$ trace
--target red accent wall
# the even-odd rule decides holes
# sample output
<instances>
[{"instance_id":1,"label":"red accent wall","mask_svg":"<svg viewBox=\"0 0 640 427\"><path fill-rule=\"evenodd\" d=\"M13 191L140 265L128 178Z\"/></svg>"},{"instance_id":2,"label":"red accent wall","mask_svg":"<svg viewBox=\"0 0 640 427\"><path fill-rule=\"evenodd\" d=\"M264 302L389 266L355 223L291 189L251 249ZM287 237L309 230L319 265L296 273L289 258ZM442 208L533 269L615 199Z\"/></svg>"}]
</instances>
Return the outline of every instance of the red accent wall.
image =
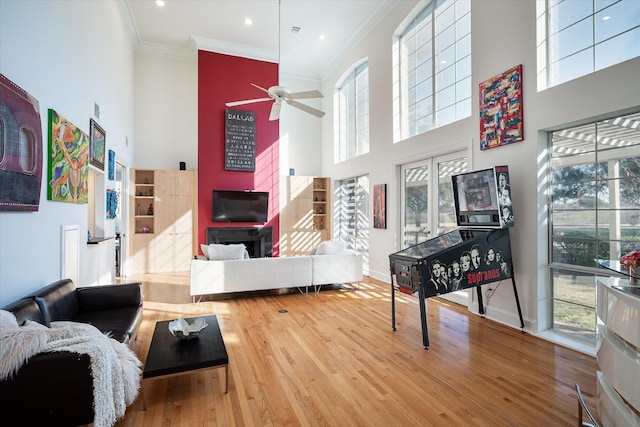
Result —
<instances>
[{"instance_id":1,"label":"red accent wall","mask_svg":"<svg viewBox=\"0 0 640 427\"><path fill-rule=\"evenodd\" d=\"M266 97L267 94L250 85L251 82L265 88L278 84L278 64L199 50L198 55L198 243L206 243L206 229L210 227L242 227L264 224L244 223L212 223L212 189L269 191L269 211L268 222L264 225L273 227L273 256L279 256L279 121L268 121L272 102L261 102L232 108L235 109L256 112L256 172L228 171L224 169L225 137L225 102Z\"/></svg>"}]
</instances>

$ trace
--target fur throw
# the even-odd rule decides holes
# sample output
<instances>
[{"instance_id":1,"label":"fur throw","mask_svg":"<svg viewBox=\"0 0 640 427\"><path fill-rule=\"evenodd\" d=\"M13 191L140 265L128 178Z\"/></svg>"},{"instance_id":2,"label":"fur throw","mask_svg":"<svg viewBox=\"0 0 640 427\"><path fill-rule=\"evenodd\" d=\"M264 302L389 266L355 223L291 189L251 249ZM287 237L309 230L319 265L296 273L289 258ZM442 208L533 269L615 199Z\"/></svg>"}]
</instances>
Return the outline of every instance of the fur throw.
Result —
<instances>
[{"instance_id":1,"label":"fur throw","mask_svg":"<svg viewBox=\"0 0 640 427\"><path fill-rule=\"evenodd\" d=\"M125 414L126 406L135 401L140 385L141 363L135 354L125 345L104 335L92 325L72 322L52 322L51 328L28 320L21 328L12 313L0 309L0 381L12 377L28 359L34 355L43 352L66 351L90 355L93 380L94 402L94 423L95 427L110 426Z\"/></svg>"}]
</instances>

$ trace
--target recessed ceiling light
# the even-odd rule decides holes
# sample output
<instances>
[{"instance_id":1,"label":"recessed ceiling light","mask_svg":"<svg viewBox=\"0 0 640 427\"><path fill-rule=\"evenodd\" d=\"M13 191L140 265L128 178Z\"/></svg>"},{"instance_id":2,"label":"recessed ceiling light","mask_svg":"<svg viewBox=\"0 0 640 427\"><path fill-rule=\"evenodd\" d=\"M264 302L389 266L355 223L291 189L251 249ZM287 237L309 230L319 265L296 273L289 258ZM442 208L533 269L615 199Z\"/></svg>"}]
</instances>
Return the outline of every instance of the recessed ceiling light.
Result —
<instances>
[{"instance_id":1,"label":"recessed ceiling light","mask_svg":"<svg viewBox=\"0 0 640 427\"><path fill-rule=\"evenodd\" d=\"M251 26L253 22L251 18L246 18L244 22L246 26Z\"/></svg>"},{"instance_id":2,"label":"recessed ceiling light","mask_svg":"<svg viewBox=\"0 0 640 427\"><path fill-rule=\"evenodd\" d=\"M322 33L319 37L319 40L325 40L326 38L327 37L323 34Z\"/></svg>"},{"instance_id":3,"label":"recessed ceiling light","mask_svg":"<svg viewBox=\"0 0 640 427\"><path fill-rule=\"evenodd\" d=\"M156 0L156 5L160 7L164 7L165 5L165 4L164 0Z\"/></svg>"},{"instance_id":4,"label":"recessed ceiling light","mask_svg":"<svg viewBox=\"0 0 640 427\"><path fill-rule=\"evenodd\" d=\"M607 15L603 17L602 20L605 21L610 20L611 18L611 16Z\"/></svg>"}]
</instances>

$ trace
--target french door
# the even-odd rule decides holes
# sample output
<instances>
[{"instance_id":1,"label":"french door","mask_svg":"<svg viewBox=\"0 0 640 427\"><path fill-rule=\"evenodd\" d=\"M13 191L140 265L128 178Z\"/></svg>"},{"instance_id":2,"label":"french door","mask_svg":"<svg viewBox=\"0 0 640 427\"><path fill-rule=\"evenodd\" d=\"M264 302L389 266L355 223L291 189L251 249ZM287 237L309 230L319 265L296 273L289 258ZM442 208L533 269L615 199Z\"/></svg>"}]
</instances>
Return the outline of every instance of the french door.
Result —
<instances>
[{"instance_id":1,"label":"french door","mask_svg":"<svg viewBox=\"0 0 640 427\"><path fill-rule=\"evenodd\" d=\"M468 168L467 152L465 151L426 159L401 166L402 181L401 196L401 239L400 246L403 248L420 243L457 228L451 176L466 172ZM468 292L464 290L444 295L443 298L459 304L468 305Z\"/></svg>"}]
</instances>

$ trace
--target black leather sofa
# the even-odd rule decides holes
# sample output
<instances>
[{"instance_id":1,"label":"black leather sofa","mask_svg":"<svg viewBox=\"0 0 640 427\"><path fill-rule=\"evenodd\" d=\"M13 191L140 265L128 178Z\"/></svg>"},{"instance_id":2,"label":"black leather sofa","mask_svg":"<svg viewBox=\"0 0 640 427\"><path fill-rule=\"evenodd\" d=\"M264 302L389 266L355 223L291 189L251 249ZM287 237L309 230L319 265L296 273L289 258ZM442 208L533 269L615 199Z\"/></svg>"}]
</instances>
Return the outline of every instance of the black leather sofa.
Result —
<instances>
[{"instance_id":1,"label":"black leather sofa","mask_svg":"<svg viewBox=\"0 0 640 427\"><path fill-rule=\"evenodd\" d=\"M74 426L93 423L94 418L93 403L93 384L89 355L67 352L39 353L30 358L11 379L0 381L0 393L4 410L1 418L4 425L37 426ZM55 321L73 321L91 324L120 342L127 343L135 339L142 320L142 283L135 283L77 288L71 280L65 279L53 283L3 308L13 313L20 325L29 320L48 326Z\"/></svg>"}]
</instances>

